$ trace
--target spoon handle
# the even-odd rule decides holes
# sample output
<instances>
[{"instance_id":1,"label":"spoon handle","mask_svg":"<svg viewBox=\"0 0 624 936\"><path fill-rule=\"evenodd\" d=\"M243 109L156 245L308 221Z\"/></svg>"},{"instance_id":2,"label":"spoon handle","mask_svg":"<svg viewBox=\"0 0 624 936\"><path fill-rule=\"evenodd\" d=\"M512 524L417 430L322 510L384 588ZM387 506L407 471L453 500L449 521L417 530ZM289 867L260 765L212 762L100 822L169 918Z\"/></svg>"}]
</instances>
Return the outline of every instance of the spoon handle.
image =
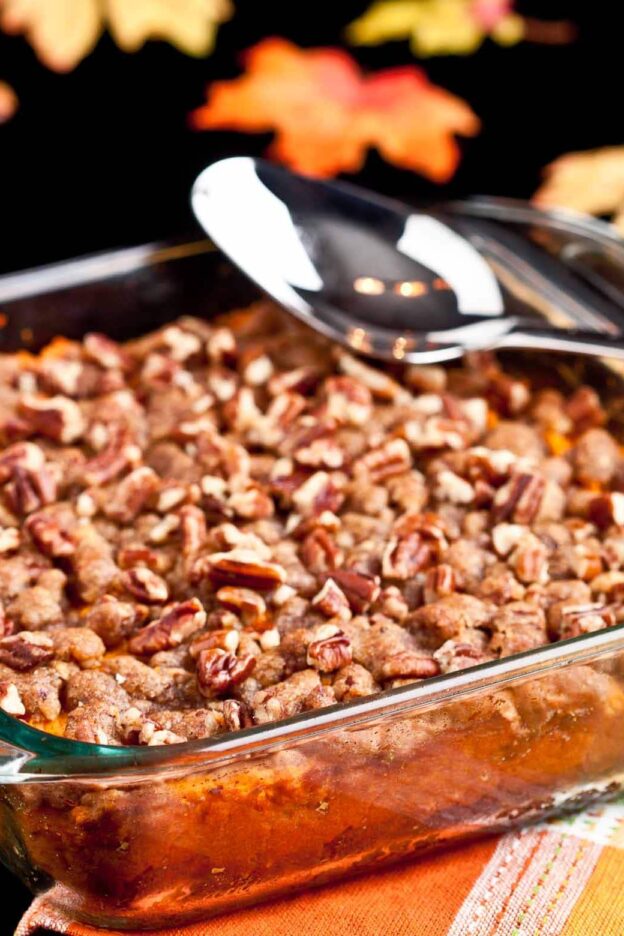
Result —
<instances>
[{"instance_id":1,"label":"spoon handle","mask_svg":"<svg viewBox=\"0 0 624 936\"><path fill-rule=\"evenodd\" d=\"M624 336L620 335L608 336L596 332L571 330L558 333L545 329L528 329L512 331L496 340L496 348L510 348L522 350L537 349L535 350L562 352L624 360Z\"/></svg>"}]
</instances>

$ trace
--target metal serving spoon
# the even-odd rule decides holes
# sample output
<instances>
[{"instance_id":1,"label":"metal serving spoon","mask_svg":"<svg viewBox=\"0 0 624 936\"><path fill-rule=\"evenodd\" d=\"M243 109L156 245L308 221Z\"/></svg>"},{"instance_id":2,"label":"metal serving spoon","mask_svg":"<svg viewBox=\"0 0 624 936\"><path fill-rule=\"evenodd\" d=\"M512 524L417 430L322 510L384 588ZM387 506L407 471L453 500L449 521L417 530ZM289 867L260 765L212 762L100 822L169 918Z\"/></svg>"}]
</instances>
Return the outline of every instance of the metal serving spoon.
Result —
<instances>
[{"instance_id":1,"label":"metal serving spoon","mask_svg":"<svg viewBox=\"0 0 624 936\"><path fill-rule=\"evenodd\" d=\"M428 364L460 357L466 350L506 348L547 350L624 358L624 255L624 245L600 222L576 222L580 235L554 253L547 241L554 233L537 222L553 217L517 203L495 203L487 210L467 202L417 210L350 185L304 178L259 159L236 157L216 162L201 173L192 189L192 209L207 234L242 271L275 300L313 328L357 352L384 359ZM512 225L498 223L497 211L507 219L515 212L536 237L520 236ZM619 273L621 285L600 273L600 263L606 259Z\"/></svg>"}]
</instances>

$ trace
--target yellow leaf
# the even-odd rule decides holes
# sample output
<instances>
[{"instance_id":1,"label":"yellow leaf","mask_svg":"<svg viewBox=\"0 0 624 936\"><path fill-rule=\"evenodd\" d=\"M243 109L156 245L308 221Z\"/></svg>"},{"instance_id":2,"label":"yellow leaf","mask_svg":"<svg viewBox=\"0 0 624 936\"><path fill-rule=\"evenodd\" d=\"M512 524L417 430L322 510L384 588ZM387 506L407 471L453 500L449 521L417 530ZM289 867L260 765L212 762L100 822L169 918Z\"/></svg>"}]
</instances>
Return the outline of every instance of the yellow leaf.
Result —
<instances>
[{"instance_id":1,"label":"yellow leaf","mask_svg":"<svg viewBox=\"0 0 624 936\"><path fill-rule=\"evenodd\" d=\"M0 0L0 26L7 32L24 34L42 61L52 69L62 72L71 70L92 50L101 33L101 9L100 0Z\"/></svg>"},{"instance_id":2,"label":"yellow leaf","mask_svg":"<svg viewBox=\"0 0 624 936\"><path fill-rule=\"evenodd\" d=\"M7 121L12 117L16 110L18 105L17 97L13 89L5 81L0 81L0 124Z\"/></svg>"},{"instance_id":3,"label":"yellow leaf","mask_svg":"<svg viewBox=\"0 0 624 936\"><path fill-rule=\"evenodd\" d=\"M52 69L63 72L71 70L93 49L104 29L108 28L119 46L126 51L135 51L151 38L163 39L172 43L188 54L203 55L212 50L217 26L231 15L231 0L0 0L0 27L7 32L24 34L42 61Z\"/></svg>"},{"instance_id":4,"label":"yellow leaf","mask_svg":"<svg viewBox=\"0 0 624 936\"><path fill-rule=\"evenodd\" d=\"M545 168L545 180L534 196L534 202L542 208L561 207L597 215L615 215L614 221L620 230L624 231L624 145L564 155Z\"/></svg>"},{"instance_id":5,"label":"yellow leaf","mask_svg":"<svg viewBox=\"0 0 624 936\"><path fill-rule=\"evenodd\" d=\"M377 0L364 14L347 28L347 37L352 43L369 45L378 44L395 39L409 39L413 53L419 57L446 54L469 54L475 51L488 36L500 44L509 45L522 40L524 33L524 20L510 11L512 0L422 0Z\"/></svg>"},{"instance_id":6,"label":"yellow leaf","mask_svg":"<svg viewBox=\"0 0 624 936\"><path fill-rule=\"evenodd\" d=\"M108 0L109 26L114 39L121 48L129 52L135 51L151 38L168 40L187 54L198 56L207 55L213 48L218 25L231 16L232 8L228 0Z\"/></svg>"}]
</instances>

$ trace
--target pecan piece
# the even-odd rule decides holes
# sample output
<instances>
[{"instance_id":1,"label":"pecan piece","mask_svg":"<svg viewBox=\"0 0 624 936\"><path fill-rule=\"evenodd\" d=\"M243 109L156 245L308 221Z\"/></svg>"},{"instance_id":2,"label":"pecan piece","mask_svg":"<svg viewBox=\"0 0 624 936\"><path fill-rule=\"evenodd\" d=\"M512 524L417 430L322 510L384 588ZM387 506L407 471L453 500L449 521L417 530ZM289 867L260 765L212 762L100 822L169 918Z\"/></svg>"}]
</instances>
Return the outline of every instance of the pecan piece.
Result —
<instances>
[{"instance_id":1,"label":"pecan piece","mask_svg":"<svg viewBox=\"0 0 624 936\"><path fill-rule=\"evenodd\" d=\"M391 539L383 553L382 562L382 573L385 578L404 580L410 579L418 572L426 567L432 560L435 554L434 544L419 533L408 533L405 537Z\"/></svg>"},{"instance_id":2,"label":"pecan piece","mask_svg":"<svg viewBox=\"0 0 624 936\"><path fill-rule=\"evenodd\" d=\"M354 476L367 476L372 483L376 484L390 477L403 474L411 468L411 455L409 447L403 439L398 438L390 440L379 448L369 452L353 464Z\"/></svg>"},{"instance_id":3,"label":"pecan piece","mask_svg":"<svg viewBox=\"0 0 624 936\"><path fill-rule=\"evenodd\" d=\"M219 649L230 654L236 654L240 644L240 632L233 627L237 622L233 616L232 627L215 630L200 634L195 637L190 644L189 649L190 656L194 659L197 659L203 651L215 649Z\"/></svg>"},{"instance_id":4,"label":"pecan piece","mask_svg":"<svg viewBox=\"0 0 624 936\"><path fill-rule=\"evenodd\" d=\"M433 657L417 651L405 650L393 655L383 662L379 675L382 680L395 679L425 679L440 674L440 667L438 663Z\"/></svg>"},{"instance_id":5,"label":"pecan piece","mask_svg":"<svg viewBox=\"0 0 624 936\"><path fill-rule=\"evenodd\" d=\"M25 515L55 501L57 493L57 486L53 476L45 466L37 469L27 469L16 465L13 469L11 482L5 488L8 502L12 510L19 515Z\"/></svg>"},{"instance_id":6,"label":"pecan piece","mask_svg":"<svg viewBox=\"0 0 624 936\"><path fill-rule=\"evenodd\" d=\"M128 570L123 573L122 580L124 585L128 591L141 601L148 603L164 604L168 599L169 595L168 586L164 579L146 567L140 566Z\"/></svg>"},{"instance_id":7,"label":"pecan piece","mask_svg":"<svg viewBox=\"0 0 624 936\"><path fill-rule=\"evenodd\" d=\"M429 569L426 574L424 588L424 598L426 604L432 603L443 597L451 594L457 590L458 578L456 570L450 565L444 563Z\"/></svg>"},{"instance_id":8,"label":"pecan piece","mask_svg":"<svg viewBox=\"0 0 624 936\"><path fill-rule=\"evenodd\" d=\"M589 603L573 605L563 603L559 606L553 606L549 611L548 619L551 632L557 639L567 639L613 626L616 622L615 614L612 608L598 603Z\"/></svg>"},{"instance_id":9,"label":"pecan piece","mask_svg":"<svg viewBox=\"0 0 624 936\"><path fill-rule=\"evenodd\" d=\"M17 687L14 683L3 680L0 683L0 709L10 715L17 717L22 717L27 713Z\"/></svg>"},{"instance_id":10,"label":"pecan piece","mask_svg":"<svg viewBox=\"0 0 624 936\"><path fill-rule=\"evenodd\" d=\"M4 483L11 478L15 467L19 467L28 471L37 471L43 467L45 463L45 457L44 453L40 447L34 443L30 442L21 442L10 446L0 453L0 484Z\"/></svg>"},{"instance_id":11,"label":"pecan piece","mask_svg":"<svg viewBox=\"0 0 624 936\"><path fill-rule=\"evenodd\" d=\"M609 492L596 497L588 505L588 518L599 527L603 529L613 525L624 526L624 494L617 492Z\"/></svg>"},{"instance_id":12,"label":"pecan piece","mask_svg":"<svg viewBox=\"0 0 624 936\"><path fill-rule=\"evenodd\" d=\"M206 614L201 603L196 597L178 604L165 611L161 618L148 624L131 639L128 646L131 653L139 655L151 655L178 646L196 631L203 627L206 621Z\"/></svg>"},{"instance_id":13,"label":"pecan piece","mask_svg":"<svg viewBox=\"0 0 624 936\"><path fill-rule=\"evenodd\" d=\"M25 394L20 400L19 407L21 415L27 420L33 431L64 444L74 441L82 435L85 429L85 423L80 407L74 400L60 395L41 398Z\"/></svg>"},{"instance_id":14,"label":"pecan piece","mask_svg":"<svg viewBox=\"0 0 624 936\"><path fill-rule=\"evenodd\" d=\"M112 499L105 504L104 510L109 517L121 523L128 523L136 518L148 501L155 493L159 484L158 476L152 468L144 466L135 469L120 482L113 494Z\"/></svg>"},{"instance_id":15,"label":"pecan piece","mask_svg":"<svg viewBox=\"0 0 624 936\"><path fill-rule=\"evenodd\" d=\"M312 599L311 604L329 618L338 618L342 620L347 620L351 617L351 613L348 600L345 594L332 578L328 578L318 593Z\"/></svg>"},{"instance_id":16,"label":"pecan piece","mask_svg":"<svg viewBox=\"0 0 624 936\"><path fill-rule=\"evenodd\" d=\"M41 552L53 558L57 558L72 555L76 549L68 532L62 527L57 518L50 514L42 513L36 513L29 516L25 525L37 547Z\"/></svg>"},{"instance_id":17,"label":"pecan piece","mask_svg":"<svg viewBox=\"0 0 624 936\"><path fill-rule=\"evenodd\" d=\"M320 672L329 673L349 664L352 660L352 651L349 639L340 628L329 623L315 629L312 640L307 646L307 664Z\"/></svg>"},{"instance_id":18,"label":"pecan piece","mask_svg":"<svg viewBox=\"0 0 624 936\"><path fill-rule=\"evenodd\" d=\"M13 527L4 527L0 526L0 556L14 551L18 549L21 541L19 530Z\"/></svg>"},{"instance_id":19,"label":"pecan piece","mask_svg":"<svg viewBox=\"0 0 624 936\"><path fill-rule=\"evenodd\" d=\"M240 730L244 728L249 727L254 723L247 708L242 702L231 699L228 699L223 702L223 710L224 726L226 730L231 732Z\"/></svg>"},{"instance_id":20,"label":"pecan piece","mask_svg":"<svg viewBox=\"0 0 624 936\"><path fill-rule=\"evenodd\" d=\"M353 379L368 389L374 397L387 401L399 401L409 399L409 394L395 381L386 374L343 352L339 357L338 362L340 370L347 376Z\"/></svg>"},{"instance_id":21,"label":"pecan piece","mask_svg":"<svg viewBox=\"0 0 624 936\"><path fill-rule=\"evenodd\" d=\"M372 413L372 396L370 390L362 383L350 377L344 376L327 378L324 387L326 399L325 405L327 417L341 424L359 427L367 423Z\"/></svg>"},{"instance_id":22,"label":"pecan piece","mask_svg":"<svg viewBox=\"0 0 624 936\"><path fill-rule=\"evenodd\" d=\"M246 587L263 591L272 589L286 581L286 571L282 566L262 559L254 552L243 547L226 552L222 552L203 557L200 561L200 577L204 574L214 583L221 585L232 585Z\"/></svg>"},{"instance_id":23,"label":"pecan piece","mask_svg":"<svg viewBox=\"0 0 624 936\"><path fill-rule=\"evenodd\" d=\"M48 635L41 633L25 632L0 639L0 662L15 670L22 672L28 671L53 659L55 654L52 640Z\"/></svg>"},{"instance_id":24,"label":"pecan piece","mask_svg":"<svg viewBox=\"0 0 624 936\"><path fill-rule=\"evenodd\" d=\"M301 559L308 570L316 574L332 570L342 561L342 554L325 528L317 527L306 536L301 548Z\"/></svg>"},{"instance_id":25,"label":"pecan piece","mask_svg":"<svg viewBox=\"0 0 624 936\"><path fill-rule=\"evenodd\" d=\"M109 427L107 444L98 454L85 463L82 469L82 480L87 486L104 484L112 480L128 468L137 464L141 457L141 450L132 440L129 429L123 423Z\"/></svg>"},{"instance_id":26,"label":"pecan piece","mask_svg":"<svg viewBox=\"0 0 624 936\"><path fill-rule=\"evenodd\" d=\"M86 334L83 340L83 346L87 356L104 369L128 371L133 367L132 357L118 344L104 334L94 332Z\"/></svg>"},{"instance_id":27,"label":"pecan piece","mask_svg":"<svg viewBox=\"0 0 624 936\"><path fill-rule=\"evenodd\" d=\"M434 652L433 657L439 666L440 672L445 673L454 672L472 667L492 659L492 657L476 646L470 643L449 639L439 649Z\"/></svg>"},{"instance_id":28,"label":"pecan piece","mask_svg":"<svg viewBox=\"0 0 624 936\"><path fill-rule=\"evenodd\" d=\"M200 551L206 541L207 533L206 518L204 513L200 508L193 505L185 505L178 511L182 540L182 551L185 556L195 555Z\"/></svg>"},{"instance_id":29,"label":"pecan piece","mask_svg":"<svg viewBox=\"0 0 624 936\"><path fill-rule=\"evenodd\" d=\"M197 678L199 691L206 697L211 698L227 693L234 686L246 679L254 669L256 662L255 656L247 655L241 657L217 648L201 651L197 663Z\"/></svg>"},{"instance_id":30,"label":"pecan piece","mask_svg":"<svg viewBox=\"0 0 624 936\"><path fill-rule=\"evenodd\" d=\"M224 586L217 591L216 598L224 605L235 610L243 619L246 624L257 629L263 629L267 616L267 609L265 600L256 592L249 588L229 586Z\"/></svg>"},{"instance_id":31,"label":"pecan piece","mask_svg":"<svg viewBox=\"0 0 624 936\"><path fill-rule=\"evenodd\" d=\"M325 511L335 512L342 504L344 497L343 493L339 491L330 475L324 471L318 471L297 488L292 495L292 501L295 508L299 513L305 515L321 513Z\"/></svg>"},{"instance_id":32,"label":"pecan piece","mask_svg":"<svg viewBox=\"0 0 624 936\"><path fill-rule=\"evenodd\" d=\"M530 523L538 513L545 487L545 479L539 475L523 472L519 472L511 477L510 481L499 490L495 496L492 509L492 516L495 523L511 518L515 523L524 524Z\"/></svg>"},{"instance_id":33,"label":"pecan piece","mask_svg":"<svg viewBox=\"0 0 624 936\"><path fill-rule=\"evenodd\" d=\"M329 576L340 588L347 598L352 611L359 614L372 604L380 594L379 577L350 570L333 570Z\"/></svg>"}]
</instances>

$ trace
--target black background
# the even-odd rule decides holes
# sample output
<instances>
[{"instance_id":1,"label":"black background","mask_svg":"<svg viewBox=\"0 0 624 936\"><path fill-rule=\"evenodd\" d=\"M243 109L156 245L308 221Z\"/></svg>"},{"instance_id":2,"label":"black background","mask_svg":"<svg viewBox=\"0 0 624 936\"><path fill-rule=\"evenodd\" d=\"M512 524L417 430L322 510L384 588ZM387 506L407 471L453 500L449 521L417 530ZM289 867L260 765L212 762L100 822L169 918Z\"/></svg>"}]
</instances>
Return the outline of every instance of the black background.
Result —
<instances>
[{"instance_id":1,"label":"black background","mask_svg":"<svg viewBox=\"0 0 624 936\"><path fill-rule=\"evenodd\" d=\"M0 77L14 85L22 104L16 117L0 129L0 215L2 226L0 273L100 250L194 232L187 196L195 175L213 159L236 153L262 154L269 137L191 132L186 115L204 101L204 87L211 79L237 75L237 53L268 35L284 35L305 46L339 43L343 26L364 10L365 0L338 0L332 4L284 3L277 0L236 0L237 15L220 30L216 54L206 60L189 59L165 43L150 43L137 55L125 55L105 36L94 53L68 75L57 75L42 66L24 40L0 36ZM463 142L464 162L447 191L455 196L480 193L528 197L539 184L541 167L565 151L624 143L621 97L621 36L614 4L603 2L543 2L518 2L520 11L542 19L568 18L578 24L578 37L572 46L554 47L525 44L505 49L488 42L475 56L434 58L423 63L431 79L466 99L483 121L483 133L476 139ZM357 182L408 199L433 192L433 186L411 174L388 166L371 153ZM0 871L0 936L9 936L29 900L25 890L9 875ZM412 62L407 43L392 43L380 48L355 50L363 66L377 68Z\"/></svg>"}]
</instances>

